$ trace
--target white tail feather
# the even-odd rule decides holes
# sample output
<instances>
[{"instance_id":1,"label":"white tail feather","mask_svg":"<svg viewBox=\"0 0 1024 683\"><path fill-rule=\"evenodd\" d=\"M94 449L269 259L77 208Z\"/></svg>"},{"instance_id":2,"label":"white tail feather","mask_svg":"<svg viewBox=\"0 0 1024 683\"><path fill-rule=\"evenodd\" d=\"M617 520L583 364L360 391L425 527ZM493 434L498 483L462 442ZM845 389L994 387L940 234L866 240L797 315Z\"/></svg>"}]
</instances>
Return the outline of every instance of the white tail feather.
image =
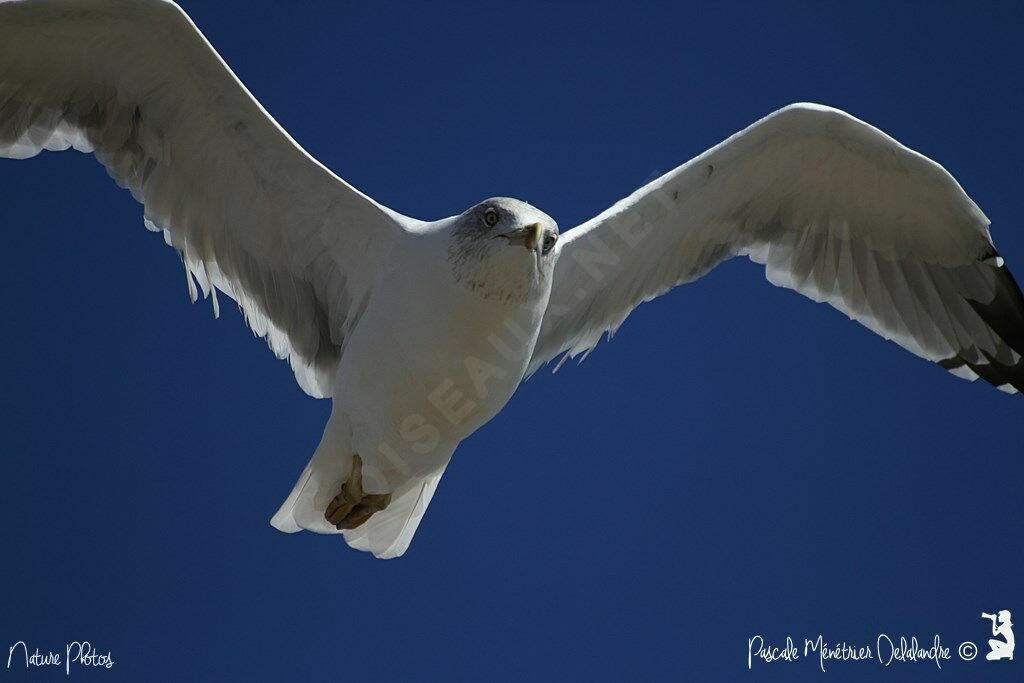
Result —
<instances>
[{"instance_id":1,"label":"white tail feather","mask_svg":"<svg viewBox=\"0 0 1024 683\"><path fill-rule=\"evenodd\" d=\"M303 471L289 496L271 520L271 525L283 532L292 533L304 530L325 534L343 533L347 544L356 549L373 553L377 558L388 559L401 556L408 548L444 471L444 467L434 472L411 478L392 492L392 500L387 508L375 514L358 528L341 532L328 522L324 515L328 502L338 493L351 472L353 458L347 428L339 428L331 419L317 449Z\"/></svg>"}]
</instances>

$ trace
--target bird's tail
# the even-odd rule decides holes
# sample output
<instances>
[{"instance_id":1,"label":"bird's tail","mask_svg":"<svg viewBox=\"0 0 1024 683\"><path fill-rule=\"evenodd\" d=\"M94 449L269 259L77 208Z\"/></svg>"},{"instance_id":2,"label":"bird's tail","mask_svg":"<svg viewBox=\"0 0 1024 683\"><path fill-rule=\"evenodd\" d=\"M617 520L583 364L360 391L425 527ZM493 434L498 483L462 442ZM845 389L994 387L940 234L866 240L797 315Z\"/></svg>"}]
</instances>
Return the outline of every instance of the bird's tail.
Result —
<instances>
[{"instance_id":1,"label":"bird's tail","mask_svg":"<svg viewBox=\"0 0 1024 683\"><path fill-rule=\"evenodd\" d=\"M376 513L362 525L354 529L344 531L345 541L353 548L372 553L376 558L389 559L401 556L406 552L432 498L444 471L443 467L434 473L412 479L393 493L392 502L383 510Z\"/></svg>"},{"instance_id":2,"label":"bird's tail","mask_svg":"<svg viewBox=\"0 0 1024 683\"><path fill-rule=\"evenodd\" d=\"M401 556L408 548L444 471L444 467L424 475L411 477L392 492L392 499L387 508L376 513L356 529L340 531L326 520L324 513L330 500L338 493L351 472L353 456L347 429L339 429L332 419L328 424L317 450L303 471L289 496L271 520L271 525L287 534L305 530L326 534L343 533L348 545L359 550L373 553L378 558L387 559Z\"/></svg>"}]
</instances>

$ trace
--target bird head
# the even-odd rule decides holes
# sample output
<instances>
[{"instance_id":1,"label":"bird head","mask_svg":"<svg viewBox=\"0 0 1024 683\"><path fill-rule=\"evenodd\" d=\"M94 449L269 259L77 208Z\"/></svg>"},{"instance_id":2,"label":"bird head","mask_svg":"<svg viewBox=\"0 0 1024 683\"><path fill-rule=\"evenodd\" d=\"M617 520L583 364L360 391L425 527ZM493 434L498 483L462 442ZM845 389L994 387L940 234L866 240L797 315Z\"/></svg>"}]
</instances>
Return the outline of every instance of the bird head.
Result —
<instances>
[{"instance_id":1,"label":"bird head","mask_svg":"<svg viewBox=\"0 0 1024 683\"><path fill-rule=\"evenodd\" d=\"M472 207L454 219L451 230L452 240L449 247L449 258L453 263L457 279L486 296L509 299L525 297L538 286L548 285L557 255L558 226L551 217L525 202L508 198L491 198Z\"/></svg>"}]
</instances>

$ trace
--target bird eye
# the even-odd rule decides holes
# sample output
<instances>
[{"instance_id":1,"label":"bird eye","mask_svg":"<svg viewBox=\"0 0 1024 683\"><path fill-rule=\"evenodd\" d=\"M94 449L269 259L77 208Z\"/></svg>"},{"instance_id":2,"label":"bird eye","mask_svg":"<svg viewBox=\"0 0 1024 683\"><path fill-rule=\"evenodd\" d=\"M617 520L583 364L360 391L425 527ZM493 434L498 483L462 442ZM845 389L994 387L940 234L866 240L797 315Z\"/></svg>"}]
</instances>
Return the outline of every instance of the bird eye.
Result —
<instances>
[{"instance_id":1,"label":"bird eye","mask_svg":"<svg viewBox=\"0 0 1024 683\"><path fill-rule=\"evenodd\" d=\"M557 235L552 233L546 233L543 240L542 249L542 253L545 254L549 253L554 246L557 240Z\"/></svg>"},{"instance_id":2,"label":"bird eye","mask_svg":"<svg viewBox=\"0 0 1024 683\"><path fill-rule=\"evenodd\" d=\"M488 227L492 227L496 225L499 221L499 215L497 211L492 208L488 208L484 214L484 222Z\"/></svg>"}]
</instances>

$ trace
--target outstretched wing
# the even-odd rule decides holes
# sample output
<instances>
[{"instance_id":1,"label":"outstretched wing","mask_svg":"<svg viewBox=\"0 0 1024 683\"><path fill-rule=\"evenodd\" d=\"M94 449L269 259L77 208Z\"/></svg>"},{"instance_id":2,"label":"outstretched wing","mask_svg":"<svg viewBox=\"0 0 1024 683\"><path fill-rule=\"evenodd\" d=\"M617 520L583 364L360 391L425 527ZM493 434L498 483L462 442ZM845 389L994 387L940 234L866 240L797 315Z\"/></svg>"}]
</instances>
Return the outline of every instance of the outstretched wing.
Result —
<instances>
[{"instance_id":1,"label":"outstretched wing","mask_svg":"<svg viewBox=\"0 0 1024 683\"><path fill-rule=\"evenodd\" d=\"M550 303L534 353L531 371L563 352L570 358L593 349L604 332L612 333L637 305L700 276L731 256L744 255L766 266L768 280L835 307L882 336L968 380L982 378L1007 391L1024 390L1024 297L990 241L987 218L942 167L845 112L813 104L796 104L776 112L622 200L597 217L569 231L561 241Z\"/></svg>"},{"instance_id":2,"label":"outstretched wing","mask_svg":"<svg viewBox=\"0 0 1024 683\"><path fill-rule=\"evenodd\" d=\"M163 0L0 0L0 157L27 158L45 149L94 152L116 182L144 203L147 228L164 231L165 240L182 254L193 301L197 296L196 282L217 308L217 288L237 300L254 332L266 338L278 357L289 359L300 386L312 396L327 396L344 340L360 317L370 295L376 264L402 229L399 216L370 200L323 167L286 134L242 85L180 8Z\"/></svg>"}]
</instances>

